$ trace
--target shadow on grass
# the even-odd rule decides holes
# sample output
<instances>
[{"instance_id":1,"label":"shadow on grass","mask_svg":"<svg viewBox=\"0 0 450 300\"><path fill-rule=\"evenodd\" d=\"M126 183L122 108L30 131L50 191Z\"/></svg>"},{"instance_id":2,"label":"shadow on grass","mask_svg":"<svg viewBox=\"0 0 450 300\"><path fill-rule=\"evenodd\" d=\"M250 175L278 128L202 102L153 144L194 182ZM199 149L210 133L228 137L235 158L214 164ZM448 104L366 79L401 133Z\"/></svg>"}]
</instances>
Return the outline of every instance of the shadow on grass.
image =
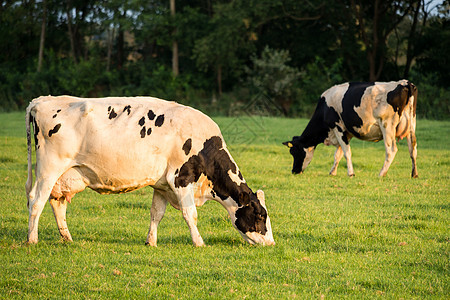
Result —
<instances>
[{"instance_id":1,"label":"shadow on grass","mask_svg":"<svg viewBox=\"0 0 450 300\"><path fill-rule=\"evenodd\" d=\"M146 235L139 236L135 235L131 236L106 236L99 234L90 234L86 235L72 235L74 243L81 243L85 242L121 246L127 245L132 246L146 246L152 248L149 246L145 245ZM158 239L157 243L158 247L175 246L193 246L192 240L188 232L187 234L173 235L161 235ZM238 236L234 237L228 236L212 236L203 238L206 246L231 246L231 247L248 244ZM52 233L48 232L43 232L39 238L39 243L44 243L48 245L71 245L72 243L63 240L57 232ZM26 246L26 231L17 233L13 236L18 236L18 242L22 243Z\"/></svg>"}]
</instances>

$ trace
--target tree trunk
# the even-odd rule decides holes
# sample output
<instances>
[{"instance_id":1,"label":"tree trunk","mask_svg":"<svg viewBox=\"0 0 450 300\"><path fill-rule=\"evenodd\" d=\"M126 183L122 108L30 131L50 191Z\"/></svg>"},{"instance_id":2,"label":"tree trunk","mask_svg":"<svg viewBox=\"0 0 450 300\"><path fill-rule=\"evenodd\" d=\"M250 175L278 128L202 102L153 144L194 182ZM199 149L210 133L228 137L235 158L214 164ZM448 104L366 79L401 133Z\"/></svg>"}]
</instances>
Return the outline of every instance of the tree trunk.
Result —
<instances>
[{"instance_id":1,"label":"tree trunk","mask_svg":"<svg viewBox=\"0 0 450 300\"><path fill-rule=\"evenodd\" d=\"M374 7L373 22L372 45L372 49L368 51L369 61L369 81L376 81L378 78L377 73L377 56L379 56L378 50L379 44L379 39L378 24L380 15L379 12L379 0L375 0Z\"/></svg>"},{"instance_id":2,"label":"tree trunk","mask_svg":"<svg viewBox=\"0 0 450 300\"><path fill-rule=\"evenodd\" d=\"M362 10L362 5L360 2L357 6L354 0L352 0L351 5L354 13L358 21L359 33L364 44L366 49L367 60L369 64L369 81L376 81L381 74L384 64L384 60L383 53L380 53L380 44L384 45L386 39L382 34L379 25L380 19L383 13L382 4L379 0L374 0L374 9L372 19L372 35L370 36L368 31L365 26L365 21Z\"/></svg>"},{"instance_id":3,"label":"tree trunk","mask_svg":"<svg viewBox=\"0 0 450 300\"><path fill-rule=\"evenodd\" d=\"M111 59L113 43L115 31L115 26L112 27L114 28L108 28L107 47L107 60L106 71L108 72L110 71Z\"/></svg>"},{"instance_id":4,"label":"tree trunk","mask_svg":"<svg viewBox=\"0 0 450 300\"><path fill-rule=\"evenodd\" d=\"M176 40L173 41L173 47L172 45L173 50L172 61L172 68L174 76L178 76L179 74L179 70L178 53L178 44Z\"/></svg>"},{"instance_id":5,"label":"tree trunk","mask_svg":"<svg viewBox=\"0 0 450 300\"><path fill-rule=\"evenodd\" d=\"M403 78L407 79L408 78L413 58L414 58L413 48L413 44L415 41L415 37L418 19L419 12L421 7L421 2L423 1L418 1L416 9L415 9L413 21L410 32L407 45L407 55Z\"/></svg>"},{"instance_id":6,"label":"tree trunk","mask_svg":"<svg viewBox=\"0 0 450 300\"><path fill-rule=\"evenodd\" d=\"M71 9L72 11L71 0L67 1L67 7L66 5L67 12L68 32L70 41L71 51L71 55L75 63L77 62L77 60L75 50L75 37L72 26L72 16Z\"/></svg>"},{"instance_id":7,"label":"tree trunk","mask_svg":"<svg viewBox=\"0 0 450 300\"><path fill-rule=\"evenodd\" d=\"M222 95L222 66L219 64L217 67L217 77L218 93L220 99Z\"/></svg>"},{"instance_id":8,"label":"tree trunk","mask_svg":"<svg viewBox=\"0 0 450 300\"><path fill-rule=\"evenodd\" d=\"M123 29L121 25L118 26L120 26L119 28L117 46L117 65L118 69L122 69L124 62L124 33Z\"/></svg>"},{"instance_id":9,"label":"tree trunk","mask_svg":"<svg viewBox=\"0 0 450 300\"><path fill-rule=\"evenodd\" d=\"M43 55L44 51L45 40L46 24L47 9L46 4L46 0L43 0L43 13L41 29L40 43L39 48L38 61L37 72L40 72L42 68Z\"/></svg>"},{"instance_id":10,"label":"tree trunk","mask_svg":"<svg viewBox=\"0 0 450 300\"><path fill-rule=\"evenodd\" d=\"M176 27L173 32L174 39L172 45L172 69L174 76L178 76L179 74L179 64L178 45L177 41L175 38L177 31ZM175 4L175 0L170 0L170 8L172 19L174 20L175 13L176 11Z\"/></svg>"}]
</instances>

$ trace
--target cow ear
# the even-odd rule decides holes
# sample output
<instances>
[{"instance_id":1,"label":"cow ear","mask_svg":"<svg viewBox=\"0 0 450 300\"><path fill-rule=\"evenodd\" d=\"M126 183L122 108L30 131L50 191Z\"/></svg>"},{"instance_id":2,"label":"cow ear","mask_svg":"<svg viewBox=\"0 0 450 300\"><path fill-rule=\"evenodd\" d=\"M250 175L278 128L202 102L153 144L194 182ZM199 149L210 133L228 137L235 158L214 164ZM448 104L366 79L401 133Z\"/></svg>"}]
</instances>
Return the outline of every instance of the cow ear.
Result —
<instances>
[{"instance_id":1,"label":"cow ear","mask_svg":"<svg viewBox=\"0 0 450 300\"><path fill-rule=\"evenodd\" d=\"M257 197L259 201L260 201L263 206L265 206L265 196L263 191L262 190L258 190L256 194L257 194Z\"/></svg>"},{"instance_id":2,"label":"cow ear","mask_svg":"<svg viewBox=\"0 0 450 300\"><path fill-rule=\"evenodd\" d=\"M289 148L292 148L293 146L292 141L287 141L285 142L281 143Z\"/></svg>"},{"instance_id":3,"label":"cow ear","mask_svg":"<svg viewBox=\"0 0 450 300\"><path fill-rule=\"evenodd\" d=\"M250 197L249 193L245 192L241 192L239 196L239 201L241 205L248 205L250 202Z\"/></svg>"}]
</instances>

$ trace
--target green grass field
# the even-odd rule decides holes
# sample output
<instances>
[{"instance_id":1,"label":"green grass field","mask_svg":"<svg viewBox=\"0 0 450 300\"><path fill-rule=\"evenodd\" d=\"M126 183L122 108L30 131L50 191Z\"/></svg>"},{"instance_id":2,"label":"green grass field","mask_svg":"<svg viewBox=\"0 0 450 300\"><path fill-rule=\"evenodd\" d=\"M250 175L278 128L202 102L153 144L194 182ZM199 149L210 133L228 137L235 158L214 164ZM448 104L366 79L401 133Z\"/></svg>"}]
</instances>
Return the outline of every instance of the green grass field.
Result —
<instances>
[{"instance_id":1,"label":"green grass field","mask_svg":"<svg viewBox=\"0 0 450 300\"><path fill-rule=\"evenodd\" d=\"M109 299L113 298L156 299L224 299L263 299L292 298L305 299L376 298L399 299L448 298L450 294L449 252L450 156L450 122L418 120L417 125L419 179L410 179L411 165L406 140L399 142L399 150L386 178L379 178L378 173L384 161L384 145L352 140L353 162L357 177L347 178L345 159L341 162L336 178L328 175L333 162L334 147L318 146L313 161L303 175L291 176L292 158L281 142L299 134L308 122L304 119L260 118L217 118L231 152L251 188L264 190L276 244L272 247L252 246L245 243L229 221L227 213L218 203L210 202L199 208L199 228L207 247L193 248L187 225L178 211L169 206L158 230L158 248L144 246L149 224L152 189L146 188L124 195L99 195L89 189L75 196L67 211L68 225L74 239L73 243L61 242L49 203L44 209L39 226L39 243L30 247L26 243L28 215L24 185L26 180L26 146L24 113L0 114L0 297L4 299L67 298Z\"/></svg>"}]
</instances>

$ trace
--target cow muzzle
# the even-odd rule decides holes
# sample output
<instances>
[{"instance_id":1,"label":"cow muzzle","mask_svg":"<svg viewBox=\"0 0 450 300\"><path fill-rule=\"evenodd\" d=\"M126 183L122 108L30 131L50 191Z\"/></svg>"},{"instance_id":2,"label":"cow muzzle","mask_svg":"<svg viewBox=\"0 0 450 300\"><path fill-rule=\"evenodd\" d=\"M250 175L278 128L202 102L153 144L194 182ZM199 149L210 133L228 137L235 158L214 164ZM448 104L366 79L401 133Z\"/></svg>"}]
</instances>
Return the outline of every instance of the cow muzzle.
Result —
<instances>
[{"instance_id":1,"label":"cow muzzle","mask_svg":"<svg viewBox=\"0 0 450 300\"><path fill-rule=\"evenodd\" d=\"M260 244L266 246L276 245L273 237L270 219L267 215L266 224L266 228L267 230L264 235L258 232L251 232L249 231L244 234L240 231L239 231L245 240L249 243L253 245L256 244Z\"/></svg>"},{"instance_id":2,"label":"cow muzzle","mask_svg":"<svg viewBox=\"0 0 450 300\"><path fill-rule=\"evenodd\" d=\"M259 233L255 232L248 232L244 234L243 235L244 239L249 243L253 245L258 244L265 245L263 246L268 246L275 245L275 241L274 240L271 232L267 232L265 236Z\"/></svg>"}]
</instances>

